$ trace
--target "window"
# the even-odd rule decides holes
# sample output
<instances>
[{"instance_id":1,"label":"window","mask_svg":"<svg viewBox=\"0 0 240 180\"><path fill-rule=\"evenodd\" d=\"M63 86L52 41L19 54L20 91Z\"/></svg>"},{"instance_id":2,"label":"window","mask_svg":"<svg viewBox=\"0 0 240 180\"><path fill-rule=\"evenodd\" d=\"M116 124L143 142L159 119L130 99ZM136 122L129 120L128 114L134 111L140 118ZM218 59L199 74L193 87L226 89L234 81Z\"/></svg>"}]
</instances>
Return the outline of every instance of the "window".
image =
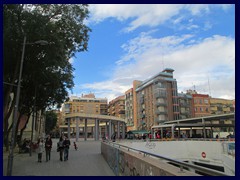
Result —
<instances>
[{"instance_id":1,"label":"window","mask_svg":"<svg viewBox=\"0 0 240 180\"><path fill-rule=\"evenodd\" d=\"M204 103L207 104L208 104L208 99L204 99Z\"/></svg>"},{"instance_id":2,"label":"window","mask_svg":"<svg viewBox=\"0 0 240 180\"><path fill-rule=\"evenodd\" d=\"M197 107L195 107L195 112L197 112Z\"/></svg>"}]
</instances>

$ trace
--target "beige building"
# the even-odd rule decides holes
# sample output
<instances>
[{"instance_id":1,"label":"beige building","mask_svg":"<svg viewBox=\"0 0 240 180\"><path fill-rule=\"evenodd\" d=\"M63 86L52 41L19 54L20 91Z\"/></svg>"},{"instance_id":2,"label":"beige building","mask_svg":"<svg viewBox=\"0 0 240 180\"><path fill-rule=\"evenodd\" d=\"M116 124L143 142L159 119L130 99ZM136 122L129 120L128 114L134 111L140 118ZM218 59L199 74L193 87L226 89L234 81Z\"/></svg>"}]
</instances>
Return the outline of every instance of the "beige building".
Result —
<instances>
[{"instance_id":1,"label":"beige building","mask_svg":"<svg viewBox=\"0 0 240 180\"><path fill-rule=\"evenodd\" d=\"M150 130L151 126L156 125L165 121L171 120L175 120L179 119L179 108L177 88L177 81L173 77L173 69L167 68L161 72L146 80L136 85L136 103L134 108L136 111L135 117L136 121L134 119L134 128L139 130L140 129ZM134 95L133 97L133 103L134 101ZM134 93L134 87L133 90ZM133 105L134 107L134 102Z\"/></svg>"},{"instance_id":2,"label":"beige building","mask_svg":"<svg viewBox=\"0 0 240 180\"><path fill-rule=\"evenodd\" d=\"M143 82L141 81L134 80L133 83L133 88L132 88L125 92L125 117L127 129L127 131L133 130L137 130L137 97L136 90L138 86Z\"/></svg>"},{"instance_id":3,"label":"beige building","mask_svg":"<svg viewBox=\"0 0 240 180\"><path fill-rule=\"evenodd\" d=\"M109 102L108 109L108 115L122 118L124 119L125 117L125 96L123 95L121 96L120 96L116 98Z\"/></svg>"},{"instance_id":4,"label":"beige building","mask_svg":"<svg viewBox=\"0 0 240 180\"><path fill-rule=\"evenodd\" d=\"M63 117L63 119L65 114L80 113L90 114L103 115L107 115L107 109L108 107L107 98L96 98L94 94L89 94L85 95L80 96L82 97L73 96L69 98L71 99L67 102L65 102L62 108ZM75 126L76 126L76 120L75 118L71 118L70 121L70 125ZM72 128L71 131L72 133L76 132L76 128ZM67 122L64 121L64 124L67 125Z\"/></svg>"},{"instance_id":5,"label":"beige building","mask_svg":"<svg viewBox=\"0 0 240 180\"><path fill-rule=\"evenodd\" d=\"M94 114L107 115L107 98L95 98L95 95L93 94L88 94L86 95L82 95L82 97L72 96L68 102L64 103L65 110L64 108L65 113L71 113L80 112L78 113ZM67 112L66 111L66 106L67 108Z\"/></svg>"},{"instance_id":6,"label":"beige building","mask_svg":"<svg viewBox=\"0 0 240 180\"><path fill-rule=\"evenodd\" d=\"M234 111L234 100L230 100L218 98L210 98L210 113L213 114L224 114L233 113Z\"/></svg>"}]
</instances>

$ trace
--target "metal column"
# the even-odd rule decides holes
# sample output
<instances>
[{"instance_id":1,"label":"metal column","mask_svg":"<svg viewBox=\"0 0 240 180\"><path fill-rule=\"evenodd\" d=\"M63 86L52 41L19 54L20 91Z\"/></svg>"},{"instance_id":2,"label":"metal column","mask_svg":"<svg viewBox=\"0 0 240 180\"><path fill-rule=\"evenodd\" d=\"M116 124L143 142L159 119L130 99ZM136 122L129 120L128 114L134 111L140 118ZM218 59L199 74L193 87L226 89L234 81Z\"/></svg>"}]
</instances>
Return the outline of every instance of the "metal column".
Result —
<instances>
[{"instance_id":1,"label":"metal column","mask_svg":"<svg viewBox=\"0 0 240 180\"><path fill-rule=\"evenodd\" d=\"M70 120L72 119L68 118L68 139L70 139Z\"/></svg>"},{"instance_id":2,"label":"metal column","mask_svg":"<svg viewBox=\"0 0 240 180\"><path fill-rule=\"evenodd\" d=\"M123 122L122 125L122 138L125 139L125 122Z\"/></svg>"},{"instance_id":3,"label":"metal column","mask_svg":"<svg viewBox=\"0 0 240 180\"><path fill-rule=\"evenodd\" d=\"M163 139L163 128L161 128L161 139Z\"/></svg>"},{"instance_id":4,"label":"metal column","mask_svg":"<svg viewBox=\"0 0 240 180\"><path fill-rule=\"evenodd\" d=\"M109 140L111 140L112 130L112 123L110 119L109 124L109 132L108 136Z\"/></svg>"},{"instance_id":5,"label":"metal column","mask_svg":"<svg viewBox=\"0 0 240 180\"><path fill-rule=\"evenodd\" d=\"M206 134L205 123L204 118L202 118L203 128L203 137L206 138Z\"/></svg>"},{"instance_id":6,"label":"metal column","mask_svg":"<svg viewBox=\"0 0 240 180\"><path fill-rule=\"evenodd\" d=\"M192 138L192 126L190 129L190 138Z\"/></svg>"},{"instance_id":7,"label":"metal column","mask_svg":"<svg viewBox=\"0 0 240 180\"><path fill-rule=\"evenodd\" d=\"M85 119L84 128L85 132L83 133L85 133L84 138L85 142L87 140L87 136L88 132L87 129L88 131L87 126L87 119Z\"/></svg>"},{"instance_id":8,"label":"metal column","mask_svg":"<svg viewBox=\"0 0 240 180\"><path fill-rule=\"evenodd\" d=\"M98 121L99 120L95 119L95 131L94 129L95 133L95 141L99 140L99 126Z\"/></svg>"},{"instance_id":9,"label":"metal column","mask_svg":"<svg viewBox=\"0 0 240 180\"><path fill-rule=\"evenodd\" d=\"M120 122L118 120L117 125L117 137L119 140L120 136Z\"/></svg>"},{"instance_id":10,"label":"metal column","mask_svg":"<svg viewBox=\"0 0 240 180\"><path fill-rule=\"evenodd\" d=\"M174 125L172 125L171 129L172 133L172 137L170 138L174 138Z\"/></svg>"},{"instance_id":11,"label":"metal column","mask_svg":"<svg viewBox=\"0 0 240 180\"><path fill-rule=\"evenodd\" d=\"M106 121L105 130L105 139L108 135L108 126Z\"/></svg>"},{"instance_id":12,"label":"metal column","mask_svg":"<svg viewBox=\"0 0 240 180\"><path fill-rule=\"evenodd\" d=\"M78 142L79 136L79 124L80 118L78 116L76 119L76 142Z\"/></svg>"}]
</instances>

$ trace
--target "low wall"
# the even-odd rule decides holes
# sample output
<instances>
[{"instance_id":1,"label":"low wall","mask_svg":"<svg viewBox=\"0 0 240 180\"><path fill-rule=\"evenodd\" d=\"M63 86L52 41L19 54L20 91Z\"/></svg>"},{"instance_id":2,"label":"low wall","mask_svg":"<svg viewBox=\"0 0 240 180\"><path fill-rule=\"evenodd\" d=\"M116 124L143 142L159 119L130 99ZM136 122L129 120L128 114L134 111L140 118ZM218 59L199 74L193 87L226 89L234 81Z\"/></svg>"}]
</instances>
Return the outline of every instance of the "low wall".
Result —
<instances>
[{"instance_id":1,"label":"low wall","mask_svg":"<svg viewBox=\"0 0 240 180\"><path fill-rule=\"evenodd\" d=\"M116 147L114 147L108 144L109 143L102 142L101 145L101 152L104 158L107 162L110 167L117 176L198 176L198 175L192 172L186 171L180 172L180 168L171 165L160 160L155 159L135 152L128 151L124 149L120 149Z\"/></svg>"}]
</instances>

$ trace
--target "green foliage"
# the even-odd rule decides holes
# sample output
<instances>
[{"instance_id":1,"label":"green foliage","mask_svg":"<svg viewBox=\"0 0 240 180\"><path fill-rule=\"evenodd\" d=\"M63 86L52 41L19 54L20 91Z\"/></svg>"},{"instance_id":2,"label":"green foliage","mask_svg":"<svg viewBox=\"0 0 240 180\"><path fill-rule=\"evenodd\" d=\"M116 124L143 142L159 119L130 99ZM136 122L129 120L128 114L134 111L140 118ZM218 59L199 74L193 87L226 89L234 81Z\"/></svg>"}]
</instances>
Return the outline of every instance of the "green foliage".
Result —
<instances>
[{"instance_id":1,"label":"green foliage","mask_svg":"<svg viewBox=\"0 0 240 180\"><path fill-rule=\"evenodd\" d=\"M57 121L57 114L55 112L51 111L47 111L46 114L45 126L45 130L46 134L48 134L53 130L56 125Z\"/></svg>"},{"instance_id":2,"label":"green foliage","mask_svg":"<svg viewBox=\"0 0 240 180\"><path fill-rule=\"evenodd\" d=\"M38 109L42 109L51 106L58 105L58 106L66 100L68 96L67 89L71 89L74 85L73 78L73 73L74 69L69 61L70 58L73 57L76 52L86 51L89 37L88 33L91 31L83 22L88 16L88 6L80 4L75 5L59 4L36 4L32 5L10 4L4 4L4 47L4 82L16 84L19 73L19 67L22 51L23 36L26 35L27 41L24 59L21 94L19 109L22 113L29 112L34 103L34 99L36 94L36 104ZM29 44L40 40L44 40L49 42L49 45L42 46L34 44ZM16 89L8 86L4 86L4 91L6 96L10 88L12 88L11 92L15 93Z\"/></svg>"},{"instance_id":3,"label":"green foliage","mask_svg":"<svg viewBox=\"0 0 240 180\"><path fill-rule=\"evenodd\" d=\"M3 89L4 93L4 139L7 139L10 125L8 119L12 111L11 105L15 103L10 96L11 92L16 97L16 87L8 84L13 84L17 85L19 74L20 64L22 53L24 36L27 37L23 66L21 85L21 91L18 109L20 114L31 114L35 106L37 110L44 110L48 107L59 107L68 97L68 90L72 89L74 85L73 78L73 73L74 69L69 61L70 58L74 56L76 52L87 51L90 29L84 24L84 20L88 17L88 5L78 4L36 4L32 5L22 4L3 4L3 52L4 56L3 61L3 81L6 82ZM42 46L33 43L40 40L48 41L48 45Z\"/></svg>"}]
</instances>

